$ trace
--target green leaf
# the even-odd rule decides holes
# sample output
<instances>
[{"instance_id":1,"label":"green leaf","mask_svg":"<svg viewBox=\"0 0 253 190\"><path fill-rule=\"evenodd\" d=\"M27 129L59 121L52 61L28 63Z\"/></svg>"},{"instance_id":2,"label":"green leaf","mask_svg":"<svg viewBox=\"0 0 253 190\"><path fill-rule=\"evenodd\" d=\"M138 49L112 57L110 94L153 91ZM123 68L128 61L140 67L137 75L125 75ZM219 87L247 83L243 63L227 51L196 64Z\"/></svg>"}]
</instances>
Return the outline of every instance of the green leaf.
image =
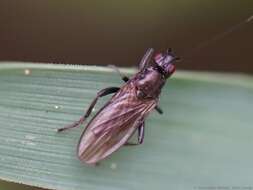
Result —
<instances>
[{"instance_id":1,"label":"green leaf","mask_svg":"<svg viewBox=\"0 0 253 190\"><path fill-rule=\"evenodd\" d=\"M78 120L90 103L98 90L110 86L119 86L123 84L118 75L106 67L84 66L14 63L5 63L0 65L0 179L13 182L54 189L87 189L91 190L100 189L188 189L225 186L229 187L238 186L243 187L252 184L253 178L252 166L253 154L251 148L253 141L253 78L245 75L186 72L178 71L167 83L162 92L160 104L164 112L163 116L153 111L147 119L144 144L136 147L123 147L104 161L97 167L88 166L80 163L75 154L76 147L80 134L84 127L67 131L63 133L57 133L56 129ZM108 98L100 100L96 107L96 111L103 105ZM134 73L134 69L122 69L129 75Z\"/></svg>"}]
</instances>

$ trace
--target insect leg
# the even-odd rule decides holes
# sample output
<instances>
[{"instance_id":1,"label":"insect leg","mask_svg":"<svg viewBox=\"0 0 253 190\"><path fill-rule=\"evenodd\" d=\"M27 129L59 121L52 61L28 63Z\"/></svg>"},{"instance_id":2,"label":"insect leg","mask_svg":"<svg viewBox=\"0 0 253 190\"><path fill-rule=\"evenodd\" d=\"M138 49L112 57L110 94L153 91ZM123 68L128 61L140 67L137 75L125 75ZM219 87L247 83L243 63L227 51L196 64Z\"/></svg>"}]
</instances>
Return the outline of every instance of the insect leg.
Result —
<instances>
[{"instance_id":1,"label":"insect leg","mask_svg":"<svg viewBox=\"0 0 253 190\"><path fill-rule=\"evenodd\" d=\"M123 145L126 146L134 146L139 145L139 143L127 142Z\"/></svg>"},{"instance_id":2,"label":"insect leg","mask_svg":"<svg viewBox=\"0 0 253 190\"><path fill-rule=\"evenodd\" d=\"M145 123L143 120L142 124L138 127L138 143L141 144L143 143L144 137L144 133Z\"/></svg>"},{"instance_id":3,"label":"insect leg","mask_svg":"<svg viewBox=\"0 0 253 190\"><path fill-rule=\"evenodd\" d=\"M156 106L155 109L159 114L163 114L163 110L158 106Z\"/></svg>"},{"instance_id":4,"label":"insect leg","mask_svg":"<svg viewBox=\"0 0 253 190\"><path fill-rule=\"evenodd\" d=\"M138 128L138 142L136 143L128 142L124 144L127 146L133 146L142 144L144 139L144 131L145 125L144 120L143 120Z\"/></svg>"},{"instance_id":5,"label":"insect leg","mask_svg":"<svg viewBox=\"0 0 253 190\"><path fill-rule=\"evenodd\" d=\"M145 68L149 65L151 59L154 52L154 49L153 48L149 48L146 52L141 61L139 65L139 70L143 70Z\"/></svg>"},{"instance_id":6,"label":"insect leg","mask_svg":"<svg viewBox=\"0 0 253 190\"><path fill-rule=\"evenodd\" d=\"M149 48L146 52L144 56L142 58L139 64L139 70L141 70L148 66L154 52L154 49L153 48ZM121 74L121 73L118 68L114 65L109 65L109 67L115 70L121 77L123 81L127 82L130 79L126 76Z\"/></svg>"},{"instance_id":7,"label":"insect leg","mask_svg":"<svg viewBox=\"0 0 253 190\"><path fill-rule=\"evenodd\" d=\"M107 87L109 88L102 89L102 90L98 92L96 97L92 102L89 107L84 116L83 116L77 121L72 124L67 126L63 128L58 129L58 132L64 131L68 129L80 126L89 116L91 114L92 110L97 102L97 100L101 97L108 95L112 93L115 93L121 88L117 87Z\"/></svg>"},{"instance_id":8,"label":"insect leg","mask_svg":"<svg viewBox=\"0 0 253 190\"><path fill-rule=\"evenodd\" d=\"M127 76L123 75L115 65L109 65L109 67L116 71L121 77L121 79L125 82L127 82L129 79Z\"/></svg>"}]
</instances>

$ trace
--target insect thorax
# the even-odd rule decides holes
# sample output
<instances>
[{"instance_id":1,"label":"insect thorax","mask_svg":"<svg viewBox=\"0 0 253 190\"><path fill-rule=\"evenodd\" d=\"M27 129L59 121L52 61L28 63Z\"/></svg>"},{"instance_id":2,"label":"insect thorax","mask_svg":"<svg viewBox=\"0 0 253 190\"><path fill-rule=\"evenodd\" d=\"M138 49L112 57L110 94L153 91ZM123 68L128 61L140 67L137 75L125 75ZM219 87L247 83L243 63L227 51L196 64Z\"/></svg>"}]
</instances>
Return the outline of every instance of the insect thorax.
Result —
<instances>
[{"instance_id":1,"label":"insect thorax","mask_svg":"<svg viewBox=\"0 0 253 190\"><path fill-rule=\"evenodd\" d=\"M165 79L162 74L158 72L155 68L151 67L148 68L144 70L144 71L137 74L135 84L138 90L137 93L138 97L143 98L158 98L159 95L161 91L161 89L165 83Z\"/></svg>"}]
</instances>

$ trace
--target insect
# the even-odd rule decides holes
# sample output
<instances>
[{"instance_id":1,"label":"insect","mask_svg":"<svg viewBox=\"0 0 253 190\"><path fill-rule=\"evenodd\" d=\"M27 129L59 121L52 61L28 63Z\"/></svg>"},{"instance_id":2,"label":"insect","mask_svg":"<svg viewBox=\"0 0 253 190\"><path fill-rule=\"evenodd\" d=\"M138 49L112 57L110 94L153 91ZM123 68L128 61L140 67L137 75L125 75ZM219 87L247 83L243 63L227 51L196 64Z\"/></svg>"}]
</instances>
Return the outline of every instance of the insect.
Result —
<instances>
[{"instance_id":1,"label":"insect","mask_svg":"<svg viewBox=\"0 0 253 190\"><path fill-rule=\"evenodd\" d=\"M58 129L59 132L72 128L80 126L90 115L98 99L104 96L115 93L112 97L96 114L87 125L80 138L77 148L77 155L81 162L93 165L104 159L124 145L137 145L143 143L144 137L145 119L154 108L160 115L163 111L158 106L159 96L166 81L175 71L175 66L174 62L179 59L168 49L165 53L160 53L153 57L154 50L151 48L146 52L139 65L139 71L131 78L124 76L115 68L117 72L121 75L122 80L126 82L121 88L117 87L111 87L103 89L97 93L97 95L90 105L84 116L81 117L80 120L66 127ZM235 25L228 30L215 36L209 40L205 41L189 51L184 56L184 58L189 56L208 45L223 38L229 34L240 28L244 25L252 22L253 16L250 17ZM129 138L138 130L138 139L137 143L132 143L128 142Z\"/></svg>"},{"instance_id":2,"label":"insect","mask_svg":"<svg viewBox=\"0 0 253 190\"><path fill-rule=\"evenodd\" d=\"M90 115L98 99L109 94L115 93L111 98L96 114L87 125L80 138L77 148L77 155L81 162L93 165L104 159L124 145L137 145L143 143L144 137L145 119L154 108L160 115L163 111L158 106L159 96L166 81L175 71L175 61L179 59L174 56L170 49L163 53L159 53L153 57L154 51L151 47L146 52L139 65L139 71L131 78L121 75L122 80L126 83L121 87L110 87L103 89L97 93L97 95L90 105L84 116L81 117L80 120L66 127L58 129L59 132L72 128L80 126ZM132 143L128 142L129 138L138 130L138 139L137 143Z\"/></svg>"}]
</instances>

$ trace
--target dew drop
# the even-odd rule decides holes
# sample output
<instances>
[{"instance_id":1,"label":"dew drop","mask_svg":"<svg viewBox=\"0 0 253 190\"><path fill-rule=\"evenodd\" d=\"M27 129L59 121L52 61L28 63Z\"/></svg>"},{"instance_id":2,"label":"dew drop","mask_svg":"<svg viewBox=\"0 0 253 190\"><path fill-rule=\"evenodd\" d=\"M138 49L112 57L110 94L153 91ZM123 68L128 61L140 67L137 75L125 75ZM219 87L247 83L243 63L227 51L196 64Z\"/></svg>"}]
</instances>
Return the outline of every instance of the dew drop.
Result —
<instances>
[{"instance_id":1,"label":"dew drop","mask_svg":"<svg viewBox=\"0 0 253 190\"><path fill-rule=\"evenodd\" d=\"M30 75L31 74L31 70L29 69L25 69L24 72L25 75Z\"/></svg>"}]
</instances>

